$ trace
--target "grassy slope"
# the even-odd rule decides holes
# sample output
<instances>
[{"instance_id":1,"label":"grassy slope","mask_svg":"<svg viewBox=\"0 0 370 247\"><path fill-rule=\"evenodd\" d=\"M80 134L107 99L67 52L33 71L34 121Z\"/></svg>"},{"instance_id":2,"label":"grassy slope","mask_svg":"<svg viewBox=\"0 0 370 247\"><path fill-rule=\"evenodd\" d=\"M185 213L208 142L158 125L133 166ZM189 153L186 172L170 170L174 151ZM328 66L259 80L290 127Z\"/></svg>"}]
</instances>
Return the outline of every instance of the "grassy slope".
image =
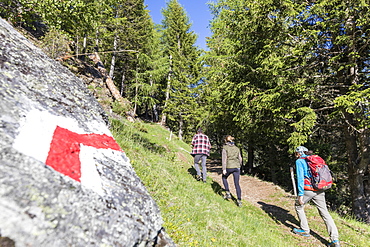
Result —
<instances>
[{"instance_id":1,"label":"grassy slope","mask_svg":"<svg viewBox=\"0 0 370 247\"><path fill-rule=\"evenodd\" d=\"M302 238L286 232L279 223L262 210L246 202L242 208L236 207L234 203L226 201L220 196L221 186L209 178L206 185L195 180L190 173L193 159L189 154L190 146L174 137L170 137L170 132L156 124L144 123L131 123L124 121L112 120L112 131L117 141L125 151L137 173L154 199L160 207L166 230L178 246L263 246L324 246L305 242ZM344 246L370 246L370 227L350 219L345 219L333 214L338 226ZM320 232L326 232L322 223L316 225L317 221L313 221L311 227L315 229L321 228ZM313 207L307 211L308 217L319 217Z\"/></svg>"}]
</instances>

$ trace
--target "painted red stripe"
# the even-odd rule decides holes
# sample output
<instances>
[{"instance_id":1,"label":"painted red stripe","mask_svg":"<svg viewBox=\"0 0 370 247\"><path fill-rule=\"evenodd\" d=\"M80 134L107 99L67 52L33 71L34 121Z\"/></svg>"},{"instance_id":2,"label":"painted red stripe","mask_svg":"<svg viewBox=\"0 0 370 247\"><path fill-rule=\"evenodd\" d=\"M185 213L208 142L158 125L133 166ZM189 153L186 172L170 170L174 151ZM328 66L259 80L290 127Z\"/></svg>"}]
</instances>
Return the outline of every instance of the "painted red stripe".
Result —
<instances>
[{"instance_id":1,"label":"painted red stripe","mask_svg":"<svg viewBox=\"0 0 370 247\"><path fill-rule=\"evenodd\" d=\"M116 141L111 137L104 134L103 135L97 134L79 134L57 126L54 132L53 137L47 159L46 160L46 164L51 167L55 170L61 173L70 177L75 180L80 182L81 174L81 163L79 158L80 150L80 144L97 148L98 149L111 149L119 151L123 151L122 150Z\"/></svg>"}]
</instances>

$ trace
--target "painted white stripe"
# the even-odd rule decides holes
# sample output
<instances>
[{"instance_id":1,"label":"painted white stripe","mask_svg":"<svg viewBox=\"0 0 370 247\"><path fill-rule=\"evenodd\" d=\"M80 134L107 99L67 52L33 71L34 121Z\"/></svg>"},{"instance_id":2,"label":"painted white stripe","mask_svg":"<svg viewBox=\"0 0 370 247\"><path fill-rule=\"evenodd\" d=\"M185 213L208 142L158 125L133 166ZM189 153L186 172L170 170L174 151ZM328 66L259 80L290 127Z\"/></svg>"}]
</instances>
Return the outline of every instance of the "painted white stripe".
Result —
<instances>
[{"instance_id":1,"label":"painted white stripe","mask_svg":"<svg viewBox=\"0 0 370 247\"><path fill-rule=\"evenodd\" d=\"M104 159L104 157L100 157L105 150L98 149L80 144L80 152L81 172L81 176L80 180L82 185L94 191L100 195L103 195L104 193L102 186L102 181L97 169L102 165L98 162Z\"/></svg>"}]
</instances>

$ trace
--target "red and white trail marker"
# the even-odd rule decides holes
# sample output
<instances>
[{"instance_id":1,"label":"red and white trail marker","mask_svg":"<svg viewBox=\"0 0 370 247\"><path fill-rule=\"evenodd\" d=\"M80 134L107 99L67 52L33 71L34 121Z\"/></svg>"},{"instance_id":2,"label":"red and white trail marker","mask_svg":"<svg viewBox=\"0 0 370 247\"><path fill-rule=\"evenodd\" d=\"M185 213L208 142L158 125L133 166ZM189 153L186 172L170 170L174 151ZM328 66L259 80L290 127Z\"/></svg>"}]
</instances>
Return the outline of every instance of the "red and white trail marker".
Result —
<instances>
[{"instance_id":1,"label":"red and white trail marker","mask_svg":"<svg viewBox=\"0 0 370 247\"><path fill-rule=\"evenodd\" d=\"M53 115L44 111L33 110L29 112L21 125L19 133L15 140L13 147L19 151L36 159L43 162L57 171L79 182L86 187L89 188L102 195L103 194L102 181L98 172L100 164L95 160L104 160L104 157L117 156L117 152L119 152L118 156L122 156L122 151L120 147L114 139L105 125L101 123L95 122L91 123L92 128L100 133L83 133L75 120L68 118Z\"/></svg>"},{"instance_id":2,"label":"red and white trail marker","mask_svg":"<svg viewBox=\"0 0 370 247\"><path fill-rule=\"evenodd\" d=\"M86 146L90 146L99 149L110 149L120 151L122 150L112 137L106 135L92 134L79 134L57 126L54 133L53 138L51 142L48 156L45 163L51 167L55 170L76 180L80 182L81 174L81 165L80 158L81 144Z\"/></svg>"}]
</instances>

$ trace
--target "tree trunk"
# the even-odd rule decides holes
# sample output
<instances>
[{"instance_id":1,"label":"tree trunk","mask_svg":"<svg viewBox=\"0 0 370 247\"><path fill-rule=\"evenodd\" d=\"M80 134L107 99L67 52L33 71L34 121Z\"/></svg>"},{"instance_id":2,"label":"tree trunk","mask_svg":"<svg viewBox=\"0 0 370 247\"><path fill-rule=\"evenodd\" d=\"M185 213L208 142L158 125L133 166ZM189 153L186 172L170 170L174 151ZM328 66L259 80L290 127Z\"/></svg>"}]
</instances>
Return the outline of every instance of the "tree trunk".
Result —
<instances>
[{"instance_id":1,"label":"tree trunk","mask_svg":"<svg viewBox=\"0 0 370 247\"><path fill-rule=\"evenodd\" d=\"M353 213L357 219L366 221L368 214L366 208L366 197L364 193L364 185L363 181L364 173L364 169L361 169L361 163L360 158L358 154L357 147L356 137L352 130L346 128L344 132L345 137L346 141L346 147L348 154L348 173L349 185L351 193L352 203L352 209Z\"/></svg>"},{"instance_id":2,"label":"tree trunk","mask_svg":"<svg viewBox=\"0 0 370 247\"><path fill-rule=\"evenodd\" d=\"M274 157L274 153L275 155L277 152L273 145L270 145L270 153L269 151L270 157L270 161L269 159L270 167L271 181L275 184L277 184L276 169L276 157Z\"/></svg>"},{"instance_id":3,"label":"tree trunk","mask_svg":"<svg viewBox=\"0 0 370 247\"><path fill-rule=\"evenodd\" d=\"M369 172L368 168L370 159L369 142L370 134L369 136L369 131L366 126L362 130L361 128L358 119L363 119L363 116L356 116L356 112L351 114L344 110L344 120L348 127L343 131L346 138L346 146L348 154L348 169L349 183L352 201L352 211L356 218L370 224L370 207L369 202L370 196L367 185L368 182L365 177ZM351 54L347 54L349 64L353 64L348 71L348 77L345 77L345 84L349 86L358 85L360 80L357 63L358 63L357 58ZM356 18L355 16L348 16L345 26L347 35L350 37L354 37ZM349 51L357 52L358 48L355 42L350 42L351 45ZM342 95L345 95L349 93L349 89L342 89Z\"/></svg>"},{"instance_id":4,"label":"tree trunk","mask_svg":"<svg viewBox=\"0 0 370 247\"><path fill-rule=\"evenodd\" d=\"M253 165L254 159L254 150L253 148L249 143L247 151L248 153L248 159L247 164L246 171L248 174L252 174Z\"/></svg>"},{"instance_id":5,"label":"tree trunk","mask_svg":"<svg viewBox=\"0 0 370 247\"><path fill-rule=\"evenodd\" d=\"M116 56L116 52L115 52L117 49L117 35L115 35L114 40L113 47L113 51L114 51L112 55L111 64L109 73L109 77L113 79L114 75L115 65Z\"/></svg>"},{"instance_id":6,"label":"tree trunk","mask_svg":"<svg viewBox=\"0 0 370 247\"><path fill-rule=\"evenodd\" d=\"M154 104L152 107L152 113L153 111L152 120L153 122L157 122L159 119L158 113L157 104ZM150 75L150 86L153 87L153 82L152 75ZM152 93L151 96L153 98L155 98L154 93Z\"/></svg>"},{"instance_id":7,"label":"tree trunk","mask_svg":"<svg viewBox=\"0 0 370 247\"><path fill-rule=\"evenodd\" d=\"M76 55L78 58L79 54L79 37L77 34L76 41Z\"/></svg>"},{"instance_id":8,"label":"tree trunk","mask_svg":"<svg viewBox=\"0 0 370 247\"><path fill-rule=\"evenodd\" d=\"M164 109L166 108L168 100L169 100L169 96L171 84L170 79L170 75L169 73L168 78L166 92L165 102L164 105ZM166 115L162 110L162 114L161 125L164 126L165 126L166 122Z\"/></svg>"},{"instance_id":9,"label":"tree trunk","mask_svg":"<svg viewBox=\"0 0 370 247\"><path fill-rule=\"evenodd\" d=\"M114 82L109 76L105 68L100 59L100 57L98 53L96 52L88 57L94 62L96 67L101 74L104 78L108 88L112 94L113 97L119 102L126 107L129 108L128 105L129 107L130 102L121 96L119 91L114 84Z\"/></svg>"},{"instance_id":10,"label":"tree trunk","mask_svg":"<svg viewBox=\"0 0 370 247\"><path fill-rule=\"evenodd\" d=\"M361 152L360 156L361 158L359 163L359 167L363 170L362 182L364 194L365 206L366 204L365 213L364 211L365 215L364 221L369 224L370 224L370 189L369 184L370 162L370 130L368 129L364 129L366 130L361 131L360 138L360 148Z\"/></svg>"},{"instance_id":11,"label":"tree trunk","mask_svg":"<svg viewBox=\"0 0 370 247\"><path fill-rule=\"evenodd\" d=\"M183 127L184 123L181 113L179 113L179 131L178 136L181 141L183 137L182 138L183 131Z\"/></svg>"},{"instance_id":12,"label":"tree trunk","mask_svg":"<svg viewBox=\"0 0 370 247\"><path fill-rule=\"evenodd\" d=\"M83 40L83 45L82 54L85 54L87 51L87 37L85 33ZM85 55L82 55L80 59L83 61L85 61Z\"/></svg>"},{"instance_id":13,"label":"tree trunk","mask_svg":"<svg viewBox=\"0 0 370 247\"><path fill-rule=\"evenodd\" d=\"M122 75L121 84L121 88L120 95L123 96L124 95L125 85L125 74L123 70Z\"/></svg>"},{"instance_id":14,"label":"tree trunk","mask_svg":"<svg viewBox=\"0 0 370 247\"><path fill-rule=\"evenodd\" d=\"M356 218L367 223L370 223L370 197L368 185L369 163L369 137L366 133L356 133L352 128L351 130L349 126L344 133L346 137L346 146L348 154L348 167L349 185L351 193L352 203L352 211ZM359 145L357 145L357 140L359 140Z\"/></svg>"},{"instance_id":15,"label":"tree trunk","mask_svg":"<svg viewBox=\"0 0 370 247\"><path fill-rule=\"evenodd\" d=\"M87 37L88 36L84 35L83 42L83 53L86 53L87 47Z\"/></svg>"},{"instance_id":16,"label":"tree trunk","mask_svg":"<svg viewBox=\"0 0 370 247\"><path fill-rule=\"evenodd\" d=\"M154 104L153 107L153 122L157 122L159 119L157 107L157 104Z\"/></svg>"},{"instance_id":17,"label":"tree trunk","mask_svg":"<svg viewBox=\"0 0 370 247\"><path fill-rule=\"evenodd\" d=\"M170 66L168 74L167 82L166 95L165 99L164 108L165 109L169 100L170 95L171 83L172 64L172 55L169 56L170 62ZM166 113L165 115L162 111L162 116L161 125L164 126L165 126L166 122Z\"/></svg>"},{"instance_id":18,"label":"tree trunk","mask_svg":"<svg viewBox=\"0 0 370 247\"><path fill-rule=\"evenodd\" d=\"M135 97L134 108L133 112L135 116L136 114L137 109L138 93L138 71L137 71L138 69L136 64L135 82Z\"/></svg>"}]
</instances>

